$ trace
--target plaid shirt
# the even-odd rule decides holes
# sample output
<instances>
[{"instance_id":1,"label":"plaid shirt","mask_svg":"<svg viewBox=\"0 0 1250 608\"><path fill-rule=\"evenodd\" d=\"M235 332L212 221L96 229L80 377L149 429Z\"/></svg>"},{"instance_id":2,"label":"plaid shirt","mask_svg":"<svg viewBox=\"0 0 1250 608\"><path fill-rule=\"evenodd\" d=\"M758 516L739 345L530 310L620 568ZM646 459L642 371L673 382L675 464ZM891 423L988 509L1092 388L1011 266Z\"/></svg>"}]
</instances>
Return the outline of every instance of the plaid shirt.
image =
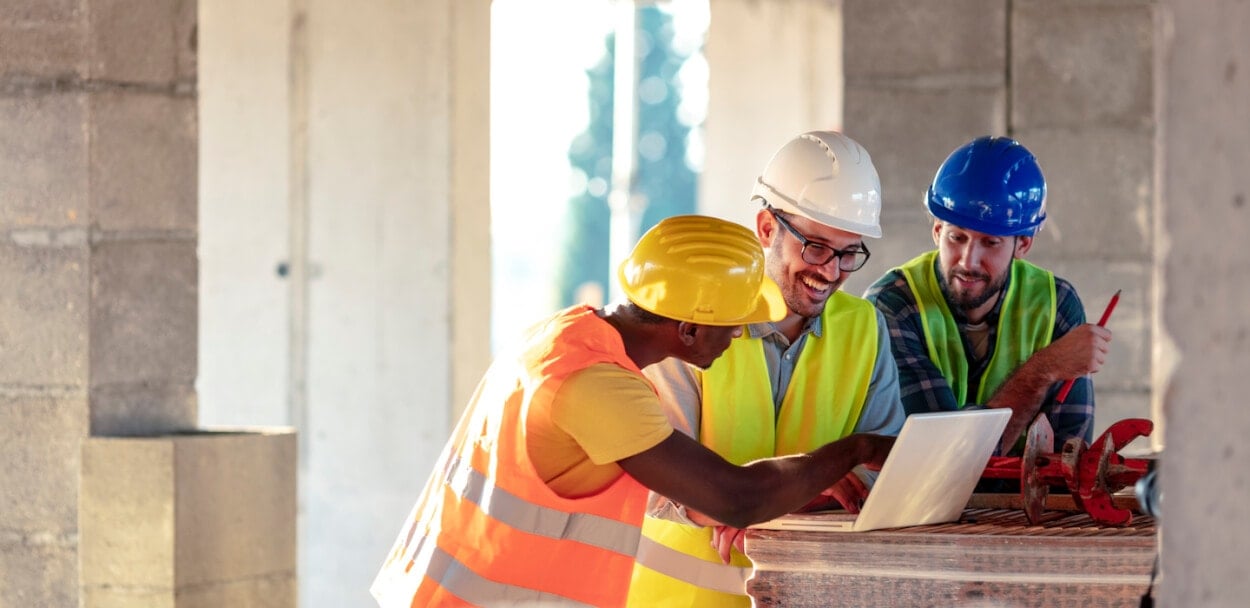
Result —
<instances>
[{"instance_id":1,"label":"plaid shirt","mask_svg":"<svg viewBox=\"0 0 1250 608\"><path fill-rule=\"evenodd\" d=\"M892 349L898 367L901 397L905 411L909 414L920 412L952 411L966 407L982 407L982 404L959 404L942 372L930 360L924 337L920 312L912 292L900 270L895 269L888 272L867 290L864 297L875 304L884 315L889 328ZM1064 403L1056 403L1055 397L1063 382L1056 383L1047 390L1040 411L1045 413L1055 432L1055 450L1059 450L1069 437L1080 437L1089 442L1092 438L1094 407L1093 385L1088 375L1077 379ZM1053 339L1057 340L1073 328L1086 322L1083 306L1073 286L1065 280L1055 277L1057 308ZM964 335L964 349L969 357L969 395L975 395L995 346L998 320L1002 302L1001 297L986 319L989 327L988 350L981 362L972 360L972 349Z\"/></svg>"}]
</instances>

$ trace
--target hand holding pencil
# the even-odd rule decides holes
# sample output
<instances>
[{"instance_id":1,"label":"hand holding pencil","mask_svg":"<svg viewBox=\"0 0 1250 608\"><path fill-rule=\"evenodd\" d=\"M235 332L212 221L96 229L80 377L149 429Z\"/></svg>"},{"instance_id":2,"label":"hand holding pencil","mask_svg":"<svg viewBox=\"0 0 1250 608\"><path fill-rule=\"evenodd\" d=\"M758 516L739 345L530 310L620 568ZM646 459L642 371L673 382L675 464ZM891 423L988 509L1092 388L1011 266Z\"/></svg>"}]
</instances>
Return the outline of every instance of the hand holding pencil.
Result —
<instances>
[{"instance_id":1,"label":"hand holding pencil","mask_svg":"<svg viewBox=\"0 0 1250 608\"><path fill-rule=\"evenodd\" d=\"M1118 302L1121 290L1117 290L1110 300L1101 317L1097 325L1101 328L1105 326ZM1055 400L1059 403L1064 402L1068 395L1075 381L1075 378L1069 378L1061 387Z\"/></svg>"}]
</instances>

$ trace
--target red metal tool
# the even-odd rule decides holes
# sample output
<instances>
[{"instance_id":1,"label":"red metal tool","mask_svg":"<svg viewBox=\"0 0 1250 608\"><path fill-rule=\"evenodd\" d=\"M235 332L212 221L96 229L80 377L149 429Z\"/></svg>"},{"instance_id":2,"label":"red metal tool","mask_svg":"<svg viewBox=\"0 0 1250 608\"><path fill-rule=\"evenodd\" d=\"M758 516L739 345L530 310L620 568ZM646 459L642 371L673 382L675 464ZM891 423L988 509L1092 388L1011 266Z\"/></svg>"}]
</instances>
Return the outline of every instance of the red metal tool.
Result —
<instances>
[{"instance_id":1,"label":"red metal tool","mask_svg":"<svg viewBox=\"0 0 1250 608\"><path fill-rule=\"evenodd\" d=\"M1109 525L1124 526L1132 521L1132 511L1115 507L1111 495L1121 489L1131 486L1149 471L1150 460L1125 458L1118 453L1135 438L1149 436L1153 429L1152 421L1145 419L1124 419L1114 423L1089 446L1080 438L1069 438L1059 454L1053 453L1053 431L1045 415L1039 414L1028 430L1023 457L993 457L981 477L997 479L1020 479L1022 502L1030 523L1039 523L1051 485L1067 485L1077 507L1088 513L1093 520Z\"/></svg>"}]
</instances>

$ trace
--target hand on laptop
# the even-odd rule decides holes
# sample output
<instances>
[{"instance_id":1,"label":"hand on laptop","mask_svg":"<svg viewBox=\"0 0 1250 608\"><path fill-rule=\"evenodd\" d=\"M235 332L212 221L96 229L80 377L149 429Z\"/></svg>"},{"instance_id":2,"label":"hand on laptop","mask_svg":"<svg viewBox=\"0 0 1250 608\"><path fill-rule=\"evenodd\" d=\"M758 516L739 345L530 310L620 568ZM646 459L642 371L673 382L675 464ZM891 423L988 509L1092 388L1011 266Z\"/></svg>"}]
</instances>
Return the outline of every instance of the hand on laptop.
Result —
<instances>
[{"instance_id":1,"label":"hand on laptop","mask_svg":"<svg viewBox=\"0 0 1250 608\"><path fill-rule=\"evenodd\" d=\"M858 513L867 497L869 489L853 470L837 483L824 491L802 508L799 512L817 511L841 508L851 513Z\"/></svg>"}]
</instances>

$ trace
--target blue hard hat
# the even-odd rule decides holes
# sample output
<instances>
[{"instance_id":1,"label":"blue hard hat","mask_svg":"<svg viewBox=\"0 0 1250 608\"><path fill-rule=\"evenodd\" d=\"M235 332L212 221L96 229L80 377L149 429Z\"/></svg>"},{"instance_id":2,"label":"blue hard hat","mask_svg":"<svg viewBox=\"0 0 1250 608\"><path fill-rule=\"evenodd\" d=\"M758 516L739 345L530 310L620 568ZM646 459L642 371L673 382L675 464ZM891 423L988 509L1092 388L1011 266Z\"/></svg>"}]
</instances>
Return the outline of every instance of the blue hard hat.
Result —
<instances>
[{"instance_id":1,"label":"blue hard hat","mask_svg":"<svg viewBox=\"0 0 1250 608\"><path fill-rule=\"evenodd\" d=\"M939 168L927 193L926 204L929 212L938 219L963 228L998 236L1032 236L1040 229L1046 217L1045 207L1046 191L1045 179L1032 153L1021 144L1009 137L979 137L951 153Z\"/></svg>"}]
</instances>

